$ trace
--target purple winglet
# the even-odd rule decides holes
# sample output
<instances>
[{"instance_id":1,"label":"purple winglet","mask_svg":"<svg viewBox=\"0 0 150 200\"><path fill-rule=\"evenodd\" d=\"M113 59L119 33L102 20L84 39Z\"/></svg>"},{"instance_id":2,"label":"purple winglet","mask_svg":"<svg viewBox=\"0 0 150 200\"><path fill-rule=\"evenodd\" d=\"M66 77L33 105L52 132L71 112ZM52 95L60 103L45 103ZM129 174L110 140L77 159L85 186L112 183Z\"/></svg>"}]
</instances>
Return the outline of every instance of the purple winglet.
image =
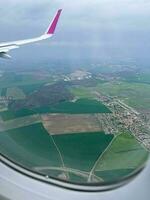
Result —
<instances>
[{"instance_id":1,"label":"purple winglet","mask_svg":"<svg viewBox=\"0 0 150 200\"><path fill-rule=\"evenodd\" d=\"M54 19L49 28L47 32L47 34L54 34L56 28L60 15L62 11L62 9L58 10L58 11Z\"/></svg>"}]
</instances>

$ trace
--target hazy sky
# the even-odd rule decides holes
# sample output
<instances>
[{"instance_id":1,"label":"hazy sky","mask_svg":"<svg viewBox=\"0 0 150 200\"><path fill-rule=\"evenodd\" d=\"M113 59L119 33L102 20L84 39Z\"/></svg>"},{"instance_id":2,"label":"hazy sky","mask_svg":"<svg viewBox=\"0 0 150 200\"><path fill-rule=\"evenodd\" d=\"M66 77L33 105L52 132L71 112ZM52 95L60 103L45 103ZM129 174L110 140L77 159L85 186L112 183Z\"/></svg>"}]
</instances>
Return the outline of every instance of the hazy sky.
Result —
<instances>
[{"instance_id":1,"label":"hazy sky","mask_svg":"<svg viewBox=\"0 0 150 200\"><path fill-rule=\"evenodd\" d=\"M65 58L67 57L80 59L89 57L93 58L102 57L131 57L145 56L149 54L150 46L149 44L150 38L149 34L150 30L150 0L93 0L95 1L87 0L77 0L73 1L67 0L23 0L6 0L0 2L0 24L1 28L0 37L0 41L12 40L26 38L38 35L44 32L57 9L62 8L63 12L57 29L55 37L48 41L44 41L44 42L23 48L20 51L16 50L12 51L11 55L16 55L15 58L18 56L27 59L32 57L33 59L39 55L40 55L46 58Z\"/></svg>"}]
</instances>

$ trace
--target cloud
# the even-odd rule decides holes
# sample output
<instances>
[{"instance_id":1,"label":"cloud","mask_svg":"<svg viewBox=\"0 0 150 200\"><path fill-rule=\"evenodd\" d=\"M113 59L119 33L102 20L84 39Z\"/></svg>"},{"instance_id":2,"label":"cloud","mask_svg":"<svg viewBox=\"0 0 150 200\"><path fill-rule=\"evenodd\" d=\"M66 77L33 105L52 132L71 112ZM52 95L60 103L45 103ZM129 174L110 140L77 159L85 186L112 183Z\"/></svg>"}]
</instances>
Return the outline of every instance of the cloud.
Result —
<instances>
[{"instance_id":1,"label":"cloud","mask_svg":"<svg viewBox=\"0 0 150 200\"><path fill-rule=\"evenodd\" d=\"M123 1L117 0L100 0L102 1L96 0L93 1L89 0L81 0L83 1L78 0L74 1L66 0L57 0L53 1L47 0L40 1L42 0L28 0L24 1L16 0L5 0L0 3L0 13L1 21L6 20L10 21L16 19L24 19L22 20L30 19L31 21L41 17L43 14L43 17L50 16L49 12L54 12L57 8L62 7L64 10L64 19L68 21L69 20L68 16L70 16L74 21L78 21L83 19L88 20L89 24L94 21L94 22L98 22L106 20L112 20L113 22L125 18L131 20L133 19L129 17L139 17L149 16L150 14L149 9L150 11L150 2L146 0L121 0Z\"/></svg>"},{"instance_id":2,"label":"cloud","mask_svg":"<svg viewBox=\"0 0 150 200\"><path fill-rule=\"evenodd\" d=\"M135 46L135 50L144 48L142 43L145 42L147 46L146 47L148 50L148 42L150 38L149 34L150 28L149 17L150 19L150 4L149 0L93 0L95 1L87 0L77 0L73 1L67 0L28 0L24 1L16 0L6 0L0 2L0 21L1 29L0 40L13 40L31 37L42 33L46 28L57 9L62 7L63 11L57 30L56 35L51 42L41 43L40 44L49 50L49 45L57 47L63 47L64 49L62 53L65 57L72 47L73 49L73 54L80 50L81 47L85 46L85 49L92 48L89 50L95 52L94 48L98 48L99 46L101 53L104 49L108 49L114 47L119 50L125 48L130 48Z\"/></svg>"}]
</instances>

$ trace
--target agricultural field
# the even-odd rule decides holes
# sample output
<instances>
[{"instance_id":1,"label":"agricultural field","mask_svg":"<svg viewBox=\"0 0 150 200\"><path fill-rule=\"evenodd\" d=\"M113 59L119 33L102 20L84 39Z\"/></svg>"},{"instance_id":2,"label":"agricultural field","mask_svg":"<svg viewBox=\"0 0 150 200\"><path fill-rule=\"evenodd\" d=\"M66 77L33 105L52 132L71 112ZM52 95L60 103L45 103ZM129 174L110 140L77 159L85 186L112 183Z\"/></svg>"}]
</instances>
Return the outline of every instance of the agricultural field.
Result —
<instances>
[{"instance_id":1,"label":"agricultural field","mask_svg":"<svg viewBox=\"0 0 150 200\"><path fill-rule=\"evenodd\" d=\"M19 118L16 118L12 120L5 121L5 122L1 120L0 123L0 132L8 131L8 130L20 128L26 126L28 126L34 124L39 123L41 122L41 118L40 115L32 115L23 117Z\"/></svg>"},{"instance_id":2,"label":"agricultural field","mask_svg":"<svg viewBox=\"0 0 150 200\"><path fill-rule=\"evenodd\" d=\"M26 99L21 101L14 101L9 104L9 108L14 111L21 109L27 108L29 109L41 107L54 106L52 105L58 104L61 102L73 100L73 96L69 91L65 84L62 82L57 82L59 83L51 84L47 85L42 87L38 90L27 96L26 95Z\"/></svg>"},{"instance_id":3,"label":"agricultural field","mask_svg":"<svg viewBox=\"0 0 150 200\"><path fill-rule=\"evenodd\" d=\"M2 154L9 158L14 162L27 168L31 170L34 170L40 173L54 177L58 178L69 179L69 181L78 181L83 179L86 182L88 178L90 169L91 169L97 159L107 147L113 138L113 135L107 135L103 132L90 132L70 134L53 135L49 135L41 123L37 123L32 125L0 132L0 150ZM100 176L97 180L102 180ZM68 178L68 173L70 175Z\"/></svg>"},{"instance_id":4,"label":"agricultural field","mask_svg":"<svg viewBox=\"0 0 150 200\"><path fill-rule=\"evenodd\" d=\"M35 76L35 75L31 73L32 74L19 74L11 72L7 72L9 73L3 73L5 74L1 77L0 82L0 88L1 88L18 87L30 85L37 85L41 84L52 83L53 81L51 77L39 78L39 76Z\"/></svg>"},{"instance_id":5,"label":"agricultural field","mask_svg":"<svg viewBox=\"0 0 150 200\"><path fill-rule=\"evenodd\" d=\"M42 124L38 123L40 124L36 124L20 128L14 129L0 133L0 149L2 154L6 156L12 160L16 163L20 164L27 168L31 169L35 166L62 166L61 161L59 155L51 138L47 133L47 131L43 128Z\"/></svg>"},{"instance_id":6,"label":"agricultural field","mask_svg":"<svg viewBox=\"0 0 150 200\"><path fill-rule=\"evenodd\" d=\"M28 109L22 109L20 110L19 110L15 112L8 110L1 112L0 111L0 115L4 121L11 120L17 118L28 116L36 114L37 113L33 111Z\"/></svg>"},{"instance_id":7,"label":"agricultural field","mask_svg":"<svg viewBox=\"0 0 150 200\"><path fill-rule=\"evenodd\" d=\"M113 135L107 135L103 132L87 132L83 133L68 134L60 135L54 135L53 137L56 143L59 148L62 155L64 159L65 166L68 168L78 169L79 170L89 172L95 162L109 144L113 138Z\"/></svg>"},{"instance_id":8,"label":"agricultural field","mask_svg":"<svg viewBox=\"0 0 150 200\"><path fill-rule=\"evenodd\" d=\"M11 87L13 88L7 88L6 96L9 97L10 97L14 100L19 100L27 98L26 97L22 90L20 88L16 87Z\"/></svg>"},{"instance_id":9,"label":"agricultural field","mask_svg":"<svg viewBox=\"0 0 150 200\"><path fill-rule=\"evenodd\" d=\"M55 106L51 107L49 110L50 113L60 113L77 114L87 114L92 113L90 114L99 113L110 113L110 110L100 102L96 101L98 100L82 99L78 99L77 101L73 102L64 102L60 103Z\"/></svg>"},{"instance_id":10,"label":"agricultural field","mask_svg":"<svg viewBox=\"0 0 150 200\"><path fill-rule=\"evenodd\" d=\"M15 114L17 117L26 116L30 113L30 114L34 114L35 113L24 108L20 109L17 113L11 112L9 108L8 108L10 103L9 101L10 97L12 100L12 97L14 101L21 101L25 99L26 101L26 96L27 96L36 91L42 87L46 84L52 84L54 81L49 77L48 76L44 77L41 78L42 74L39 75L40 76L35 76L35 75L31 73L21 74L16 73L12 72L5 72L1 78L0 76L0 97L2 97L3 98L0 103L0 112L2 112L1 115L4 116L4 120L7 119L11 119L15 118Z\"/></svg>"},{"instance_id":11,"label":"agricultural field","mask_svg":"<svg viewBox=\"0 0 150 200\"><path fill-rule=\"evenodd\" d=\"M42 120L44 126L49 133L52 134L56 135L57 134L73 134L77 132L90 132L94 131L94 132L98 131L102 131L102 128L97 118L97 116L88 114L78 114L74 115L66 114L46 114L41 116ZM58 125L59 123L59 127Z\"/></svg>"},{"instance_id":12,"label":"agricultural field","mask_svg":"<svg viewBox=\"0 0 150 200\"><path fill-rule=\"evenodd\" d=\"M28 95L38 90L45 85L43 84L45 83L36 83L38 84L34 83L36 84L27 85L23 85L19 87L24 93L26 95Z\"/></svg>"},{"instance_id":13,"label":"agricultural field","mask_svg":"<svg viewBox=\"0 0 150 200\"><path fill-rule=\"evenodd\" d=\"M60 74L60 69L59 72L51 75L49 70L42 68L38 71L24 71L16 73L5 72L0 79L0 96L9 97L13 97L13 99L2 99L0 103L0 153L4 155L14 162L30 170L40 173L45 176L48 176L71 182L88 184L93 183L109 182L118 180L128 176L139 169L146 161L148 157L148 151L137 140L141 129L138 129L141 123L139 111L148 112L150 109L150 86L148 78L149 76L145 74L131 74L120 72L122 66L118 64L118 69L112 65L108 65L108 69L106 66L98 67L99 71L93 71L86 72L91 78L83 78L82 73L77 74L77 78L71 79L70 72L64 74ZM131 125L136 132L129 132ZM128 105L123 106L118 102L123 102ZM147 130L145 126L141 131ZM146 121L142 121L143 127Z\"/></svg>"},{"instance_id":14,"label":"agricultural field","mask_svg":"<svg viewBox=\"0 0 150 200\"><path fill-rule=\"evenodd\" d=\"M114 96L115 96L122 100L127 104L137 109L137 110L144 109L150 109L150 88L150 84L140 83L131 83L133 84L126 82L108 82L110 83L106 83L98 85L96 88L97 91L100 91L107 95Z\"/></svg>"},{"instance_id":15,"label":"agricultural field","mask_svg":"<svg viewBox=\"0 0 150 200\"><path fill-rule=\"evenodd\" d=\"M131 172L133 171L146 162L149 154L148 153L137 141L131 134L127 133L122 133L114 138L111 144L109 145L107 149L99 159L93 171L95 174L104 178L105 177L106 179L111 181L111 179L116 178L120 179L119 178L123 175L127 175Z\"/></svg>"},{"instance_id":16,"label":"agricultural field","mask_svg":"<svg viewBox=\"0 0 150 200\"><path fill-rule=\"evenodd\" d=\"M93 96L91 89L86 87L72 87L70 90L73 95L77 98L86 98L90 99L94 97Z\"/></svg>"},{"instance_id":17,"label":"agricultural field","mask_svg":"<svg viewBox=\"0 0 150 200\"><path fill-rule=\"evenodd\" d=\"M142 73L140 73L132 75L127 74L129 75L123 75L122 78L126 81L132 84L133 83L141 83L150 84L150 72L148 71L149 72L144 73L146 72Z\"/></svg>"},{"instance_id":18,"label":"agricultural field","mask_svg":"<svg viewBox=\"0 0 150 200\"><path fill-rule=\"evenodd\" d=\"M30 76L23 77L25 76L14 74L16 73L5 73L1 79L0 80L0 87L2 88L6 87L4 88L10 87L14 87L19 85L30 84L36 80L32 79L34 78Z\"/></svg>"},{"instance_id":19,"label":"agricultural field","mask_svg":"<svg viewBox=\"0 0 150 200\"><path fill-rule=\"evenodd\" d=\"M140 165L146 161L148 153L135 139L135 138L128 133L121 133L120 135L116 136L102 132L77 132L73 134L49 134L42 124L43 123L38 123L30 125L0 132L0 150L2 154L10 158L16 163L36 172L53 177L77 183L85 183L89 181L94 182L113 181L129 175L137 169Z\"/></svg>"},{"instance_id":20,"label":"agricultural field","mask_svg":"<svg viewBox=\"0 0 150 200\"><path fill-rule=\"evenodd\" d=\"M4 120L8 120L13 119L18 117L22 117L35 114L53 113L57 113L74 114L85 114L104 113L110 113L110 110L104 105L96 100L84 99L78 99L77 101L73 102L63 102L52 106L48 106L36 108L27 109L27 108L22 109L15 111L8 110L8 111L1 112L0 114L3 119Z\"/></svg>"}]
</instances>

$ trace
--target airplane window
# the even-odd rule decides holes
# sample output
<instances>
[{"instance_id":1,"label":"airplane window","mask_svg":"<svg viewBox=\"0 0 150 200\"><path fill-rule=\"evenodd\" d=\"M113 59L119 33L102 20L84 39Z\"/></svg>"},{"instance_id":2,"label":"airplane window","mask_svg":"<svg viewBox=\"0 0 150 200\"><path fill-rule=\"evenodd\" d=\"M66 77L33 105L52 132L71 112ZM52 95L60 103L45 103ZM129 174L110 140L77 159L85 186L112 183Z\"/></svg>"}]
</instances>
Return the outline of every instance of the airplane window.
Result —
<instances>
[{"instance_id":1,"label":"airplane window","mask_svg":"<svg viewBox=\"0 0 150 200\"><path fill-rule=\"evenodd\" d=\"M53 20L48 29L43 35L35 39L19 41L0 45L0 151L3 162L16 169L21 173L31 173L33 177L38 175L38 179L55 183L63 187L67 182L69 188L79 189L83 187L99 187L104 186L109 189L128 181L142 171L149 156L150 144L150 71L148 59L141 55L141 50L137 50L137 43L143 48L139 34L136 39L131 29L135 28L128 25L126 31L123 27L124 19L118 22L114 16L120 16L119 12L103 18L93 4L93 11L88 16L82 10L78 12L72 11L58 10ZM39 41L35 44L24 46L20 49L15 49L22 45ZM18 32L14 30L12 34L19 36ZM21 20L17 27L22 27ZM11 55L12 59L6 60ZM101 3L98 3L99 8ZM30 30L33 35L33 30ZM50 38L55 34L55 37Z\"/></svg>"}]
</instances>

